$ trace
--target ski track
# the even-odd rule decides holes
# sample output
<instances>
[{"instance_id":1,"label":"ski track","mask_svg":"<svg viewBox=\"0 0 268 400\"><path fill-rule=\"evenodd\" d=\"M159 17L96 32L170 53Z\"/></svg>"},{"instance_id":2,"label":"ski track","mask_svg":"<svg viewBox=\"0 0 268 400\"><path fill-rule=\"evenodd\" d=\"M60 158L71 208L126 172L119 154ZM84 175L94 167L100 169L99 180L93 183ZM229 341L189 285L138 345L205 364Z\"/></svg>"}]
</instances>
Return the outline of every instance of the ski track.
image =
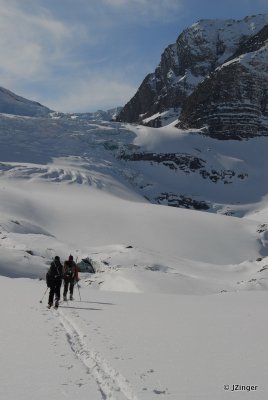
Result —
<instances>
[{"instance_id":1,"label":"ski track","mask_svg":"<svg viewBox=\"0 0 268 400\"><path fill-rule=\"evenodd\" d=\"M117 371L95 351L88 349L84 339L86 337L67 315L59 310L53 310L53 313L58 316L61 324L65 330L68 343L78 359L82 362L96 382L103 400L139 400L131 388L128 381L121 373Z\"/></svg>"}]
</instances>

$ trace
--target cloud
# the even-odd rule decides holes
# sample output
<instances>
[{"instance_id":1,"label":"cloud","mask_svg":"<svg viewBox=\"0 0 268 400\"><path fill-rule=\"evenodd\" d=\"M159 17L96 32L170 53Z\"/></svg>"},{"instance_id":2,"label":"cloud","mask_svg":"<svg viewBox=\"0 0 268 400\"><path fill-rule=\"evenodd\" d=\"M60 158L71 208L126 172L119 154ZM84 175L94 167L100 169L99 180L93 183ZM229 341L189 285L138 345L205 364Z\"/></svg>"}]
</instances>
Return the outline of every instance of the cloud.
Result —
<instances>
[{"instance_id":1,"label":"cloud","mask_svg":"<svg viewBox=\"0 0 268 400\"><path fill-rule=\"evenodd\" d=\"M44 97L44 104L57 111L70 112L89 112L101 109L105 110L114 107L123 105L134 95L137 88L126 82L108 75L97 76L93 77L88 75L88 76L77 77L68 83L66 81L63 87L56 87L55 95L52 102L50 98L50 103L48 103Z\"/></svg>"},{"instance_id":2,"label":"cloud","mask_svg":"<svg viewBox=\"0 0 268 400\"><path fill-rule=\"evenodd\" d=\"M150 24L165 24L168 19L178 17L181 0L75 0L26 0L0 0L0 49L1 53L0 74L0 85L24 97L38 101L54 109L65 111L92 111L98 108L105 108L124 104L133 96L138 84L151 69L143 66L149 59L142 53L145 40L140 26L148 32ZM153 47L150 43L150 54Z\"/></svg>"},{"instance_id":3,"label":"cloud","mask_svg":"<svg viewBox=\"0 0 268 400\"><path fill-rule=\"evenodd\" d=\"M5 78L14 79L18 78L25 79L37 79L42 75L47 74L50 67L54 67L58 62L62 62L63 58L67 57L68 51L67 43L72 40L75 31L75 27L69 27L63 22L54 18L48 10L40 7L37 13L30 13L23 10L20 6L21 2L9 0L0 0L0 43L1 59L0 70L2 82Z\"/></svg>"},{"instance_id":4,"label":"cloud","mask_svg":"<svg viewBox=\"0 0 268 400\"><path fill-rule=\"evenodd\" d=\"M151 20L157 20L160 22L164 22L168 19L173 19L178 17L183 5L183 0L102 0L102 4L103 4L114 10L124 12L128 19L138 19L142 17L146 17L148 23Z\"/></svg>"}]
</instances>

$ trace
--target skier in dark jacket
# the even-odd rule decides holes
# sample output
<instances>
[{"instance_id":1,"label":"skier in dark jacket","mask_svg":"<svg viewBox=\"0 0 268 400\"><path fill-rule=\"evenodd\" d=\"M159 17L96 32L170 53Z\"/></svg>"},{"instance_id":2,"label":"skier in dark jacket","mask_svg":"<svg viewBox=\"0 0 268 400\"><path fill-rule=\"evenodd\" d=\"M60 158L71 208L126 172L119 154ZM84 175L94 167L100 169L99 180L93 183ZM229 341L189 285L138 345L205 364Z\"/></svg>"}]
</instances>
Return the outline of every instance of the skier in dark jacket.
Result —
<instances>
[{"instance_id":1,"label":"skier in dark jacket","mask_svg":"<svg viewBox=\"0 0 268 400\"><path fill-rule=\"evenodd\" d=\"M50 289L49 297L48 302L48 308L50 308L53 304L53 300L55 295L55 303L53 307L58 308L60 297L60 290L62 282L63 272L63 267L60 261L60 257L59 256L55 256L54 261L51 263L49 271L47 272L46 279L47 285Z\"/></svg>"},{"instance_id":2,"label":"skier in dark jacket","mask_svg":"<svg viewBox=\"0 0 268 400\"><path fill-rule=\"evenodd\" d=\"M63 300L66 301L67 299L67 295L68 289L69 287L70 295L70 300L73 300L73 292L74 284L79 281L78 280L78 268L76 264L73 260L73 256L71 255L70 254L68 261L67 259L64 263L63 272L64 285Z\"/></svg>"}]
</instances>

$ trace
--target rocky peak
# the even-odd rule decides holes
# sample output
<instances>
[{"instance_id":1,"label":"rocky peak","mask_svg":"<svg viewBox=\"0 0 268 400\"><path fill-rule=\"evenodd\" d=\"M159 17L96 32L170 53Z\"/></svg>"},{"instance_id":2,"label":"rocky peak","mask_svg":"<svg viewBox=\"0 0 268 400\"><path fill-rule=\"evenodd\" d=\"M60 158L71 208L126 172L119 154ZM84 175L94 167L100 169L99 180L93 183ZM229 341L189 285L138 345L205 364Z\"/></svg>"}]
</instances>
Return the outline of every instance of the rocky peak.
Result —
<instances>
[{"instance_id":1,"label":"rocky peak","mask_svg":"<svg viewBox=\"0 0 268 400\"><path fill-rule=\"evenodd\" d=\"M263 135L268 135L268 23L258 33L242 43L235 53L229 59L206 78L187 99L184 104L180 115L179 122L177 126L181 128L207 128L203 131L210 136L220 139L240 139Z\"/></svg>"},{"instance_id":2,"label":"rocky peak","mask_svg":"<svg viewBox=\"0 0 268 400\"><path fill-rule=\"evenodd\" d=\"M235 57L246 54L254 48L257 52L256 43L264 43L268 21L268 15L255 15L239 21L233 20L201 20L184 30L179 36L176 42L166 48L161 57L161 61L154 73L148 75L142 83L134 97L126 104L117 118L122 121L143 123L153 126L160 126L164 123L163 116L168 110L173 109L175 118L180 117L180 111L183 110L181 126L190 126L189 120L186 124L185 109L189 110L188 103L188 98L195 99L195 92L202 84L208 90L206 81L211 75L215 79L219 73L218 69ZM225 93L222 80L220 93ZM215 89L219 86L215 81L213 85ZM215 92L213 96L217 96Z\"/></svg>"}]
</instances>

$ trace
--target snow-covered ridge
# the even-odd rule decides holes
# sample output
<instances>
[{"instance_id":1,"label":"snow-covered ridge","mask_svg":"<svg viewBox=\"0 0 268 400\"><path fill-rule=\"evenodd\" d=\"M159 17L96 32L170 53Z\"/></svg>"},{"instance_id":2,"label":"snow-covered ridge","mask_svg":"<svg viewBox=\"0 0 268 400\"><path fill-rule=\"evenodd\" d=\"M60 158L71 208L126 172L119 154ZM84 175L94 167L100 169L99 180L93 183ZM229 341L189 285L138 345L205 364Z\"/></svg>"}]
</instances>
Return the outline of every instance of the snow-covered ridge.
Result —
<instances>
[{"instance_id":1,"label":"snow-covered ridge","mask_svg":"<svg viewBox=\"0 0 268 400\"><path fill-rule=\"evenodd\" d=\"M0 86L0 112L2 113L18 115L29 116L48 116L51 111L50 109L44 106L37 102L31 101L15 94L12 92Z\"/></svg>"},{"instance_id":2,"label":"snow-covered ridge","mask_svg":"<svg viewBox=\"0 0 268 400\"><path fill-rule=\"evenodd\" d=\"M191 26L190 28L186 29L182 35L185 35L189 47L192 47L192 52L202 56L204 52L211 52L217 60L217 64L222 64L228 57L232 56L242 43L259 32L268 22L268 15L256 15L254 16L249 16L242 20L233 20L235 19L223 20L218 19L212 20L201 20Z\"/></svg>"}]
</instances>

